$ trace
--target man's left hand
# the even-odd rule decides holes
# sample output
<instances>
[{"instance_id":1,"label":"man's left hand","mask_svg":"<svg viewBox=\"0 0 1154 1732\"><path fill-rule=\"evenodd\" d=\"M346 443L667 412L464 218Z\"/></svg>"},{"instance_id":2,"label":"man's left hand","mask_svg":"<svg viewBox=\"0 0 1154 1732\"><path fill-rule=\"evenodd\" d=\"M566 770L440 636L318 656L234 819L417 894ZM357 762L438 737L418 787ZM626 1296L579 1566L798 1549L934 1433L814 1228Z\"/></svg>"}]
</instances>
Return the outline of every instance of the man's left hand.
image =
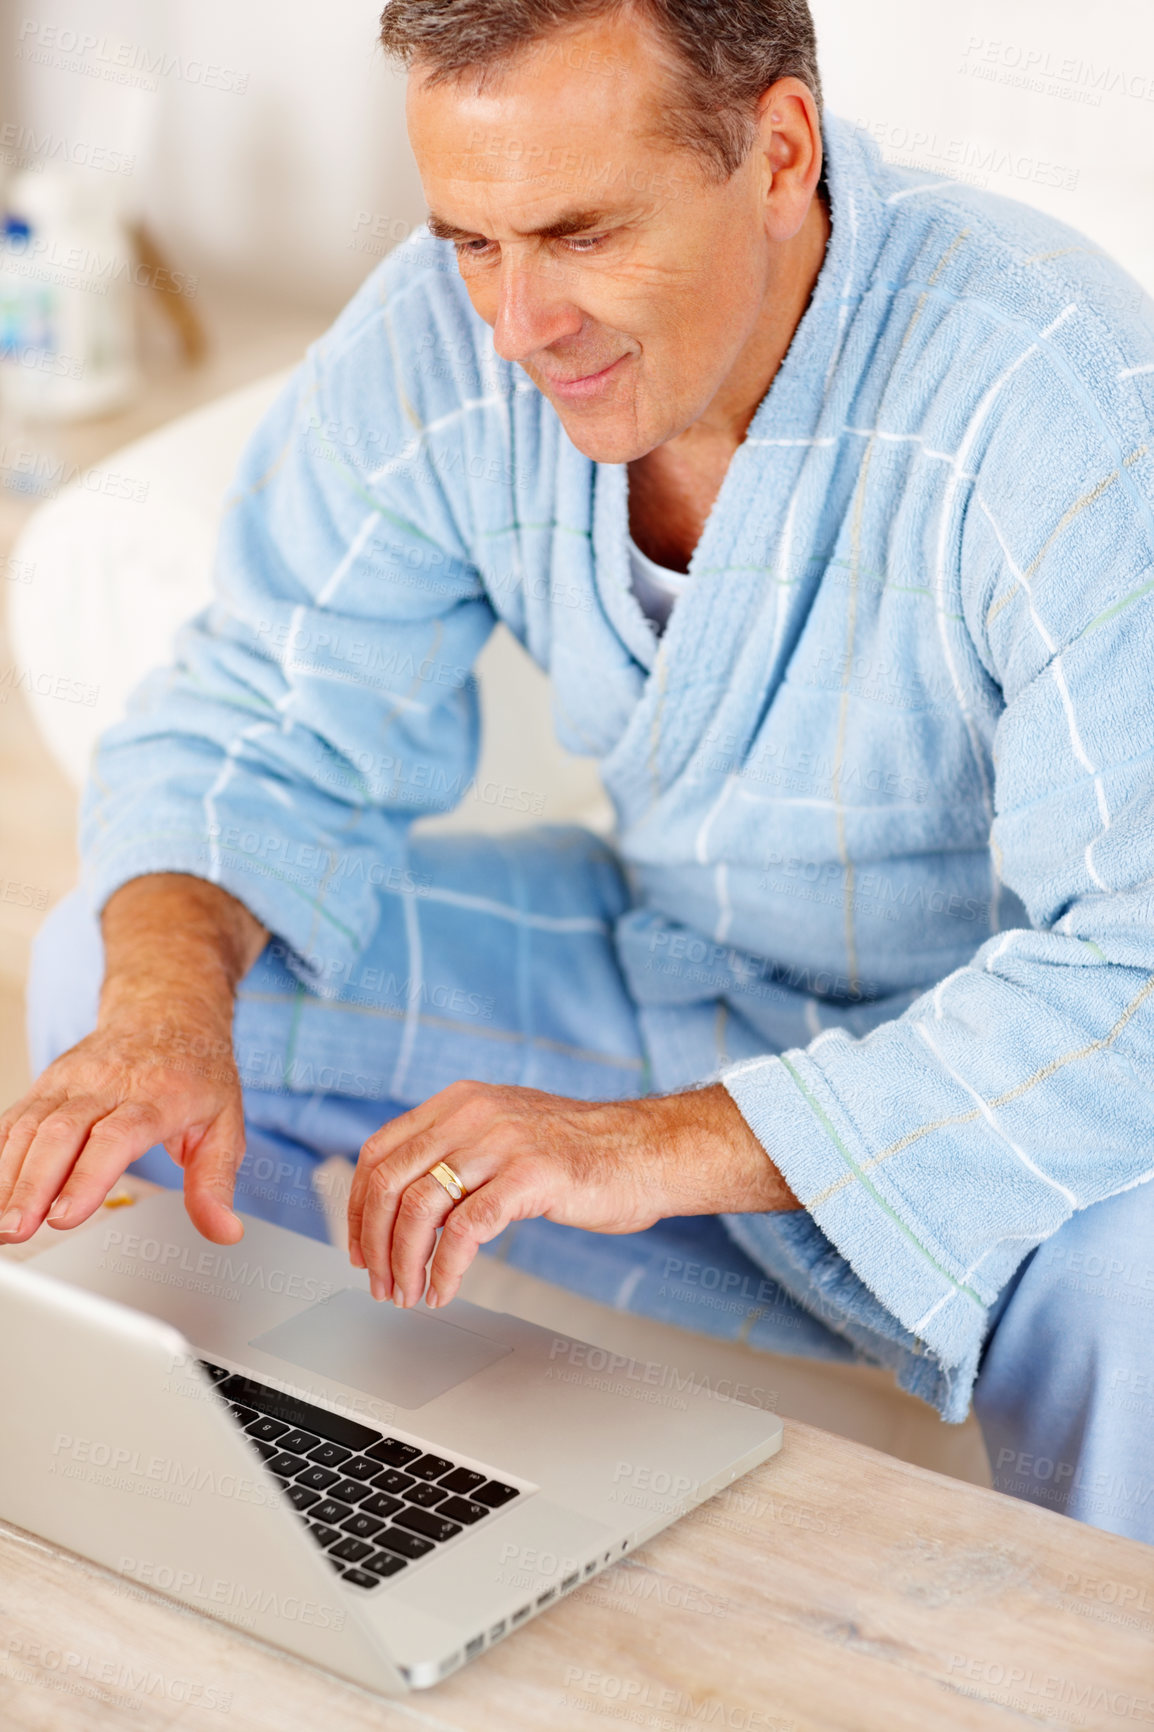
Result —
<instances>
[{"instance_id":1,"label":"man's left hand","mask_svg":"<svg viewBox=\"0 0 1154 1732\"><path fill-rule=\"evenodd\" d=\"M526 1088L461 1081L382 1127L361 1148L348 1208L349 1248L352 1264L368 1268L373 1294L403 1306L418 1304L431 1256L427 1304L441 1306L453 1298L478 1249L517 1220L542 1217L557 1223L609 1234L636 1233L669 1216L795 1210L802 1207L721 1084L679 1095L606 1103L587 1103ZM468 1193L456 1204L429 1169L445 1160Z\"/></svg>"}]
</instances>

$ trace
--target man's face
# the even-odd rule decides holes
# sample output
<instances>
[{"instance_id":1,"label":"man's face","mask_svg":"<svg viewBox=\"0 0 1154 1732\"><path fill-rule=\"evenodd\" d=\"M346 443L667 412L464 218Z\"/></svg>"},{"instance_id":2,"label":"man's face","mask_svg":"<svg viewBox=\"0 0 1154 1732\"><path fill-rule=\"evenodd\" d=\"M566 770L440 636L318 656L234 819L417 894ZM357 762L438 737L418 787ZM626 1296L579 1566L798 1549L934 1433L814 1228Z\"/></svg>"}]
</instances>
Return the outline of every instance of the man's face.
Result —
<instances>
[{"instance_id":1,"label":"man's face","mask_svg":"<svg viewBox=\"0 0 1154 1732\"><path fill-rule=\"evenodd\" d=\"M725 382L756 326L770 278L771 254L763 213L771 177L757 148L727 182L712 181L699 155L658 138L656 124L669 89L664 50L648 28L620 16L549 37L491 80L480 95L465 79L427 88L417 66L410 78L407 123L436 231L455 241L462 276L476 312L492 326L497 353L520 364L554 406L574 446L598 462L629 462L683 431L701 417ZM559 223L565 232L539 233Z\"/></svg>"}]
</instances>

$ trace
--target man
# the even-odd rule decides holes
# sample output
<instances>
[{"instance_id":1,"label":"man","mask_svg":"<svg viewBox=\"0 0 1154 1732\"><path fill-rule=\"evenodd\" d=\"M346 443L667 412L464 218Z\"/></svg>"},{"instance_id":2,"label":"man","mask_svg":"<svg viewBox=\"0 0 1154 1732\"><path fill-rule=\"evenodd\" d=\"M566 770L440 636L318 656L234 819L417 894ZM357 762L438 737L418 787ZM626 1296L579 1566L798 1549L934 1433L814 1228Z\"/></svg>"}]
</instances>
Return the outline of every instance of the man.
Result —
<instances>
[{"instance_id":1,"label":"man","mask_svg":"<svg viewBox=\"0 0 1154 1732\"><path fill-rule=\"evenodd\" d=\"M1134 283L1069 229L1009 201L886 167L863 137L821 112L812 25L804 1L392 0L382 39L410 67L409 128L432 214L428 228L387 258L312 352L249 446L223 530L216 597L102 742L83 808L84 889L47 922L31 989L40 1080L1 1122L0 1199L8 1238L84 1220L130 1161L182 1166L188 1213L208 1239L234 1242L233 1179L245 1145L293 1163L360 1149L349 1214L351 1258L398 1304L449 1301L478 1246L616 1303L771 1347L881 1362L954 1421L976 1400L1000 1486L1083 1519L1154 1541L1154 1481L1145 1447L1154 1289L1154 987L1151 651L1154 634L1154 460L1148 444L1154 317ZM597 757L619 821L613 851L582 830L535 830L501 841L410 836L411 819L453 805L476 762L475 654L500 617L551 675L562 742ZM242 1205L308 1226L302 1186L266 1196L241 1173Z\"/></svg>"}]
</instances>

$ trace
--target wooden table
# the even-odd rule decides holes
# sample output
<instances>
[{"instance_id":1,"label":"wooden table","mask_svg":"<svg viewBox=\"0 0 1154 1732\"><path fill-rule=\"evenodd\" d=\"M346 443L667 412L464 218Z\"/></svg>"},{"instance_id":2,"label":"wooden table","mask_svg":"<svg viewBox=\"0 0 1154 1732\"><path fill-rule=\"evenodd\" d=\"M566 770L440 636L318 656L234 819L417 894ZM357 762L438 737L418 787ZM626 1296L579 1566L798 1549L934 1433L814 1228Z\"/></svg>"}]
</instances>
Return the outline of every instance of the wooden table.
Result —
<instances>
[{"instance_id":1,"label":"wooden table","mask_svg":"<svg viewBox=\"0 0 1154 1732\"><path fill-rule=\"evenodd\" d=\"M788 1423L782 1453L433 1690L390 1702L290 1658L37 1539L0 1523L0 1724L6 1732L76 1732L124 1726L143 1732L313 1732L329 1727L345 1732L593 1732L612 1724L681 1732L935 1732L941 1729L1154 1727L1154 1550L1086 1527L1041 1509L915 1467L810 1427ZM34 1256L39 1243L3 1253Z\"/></svg>"}]
</instances>

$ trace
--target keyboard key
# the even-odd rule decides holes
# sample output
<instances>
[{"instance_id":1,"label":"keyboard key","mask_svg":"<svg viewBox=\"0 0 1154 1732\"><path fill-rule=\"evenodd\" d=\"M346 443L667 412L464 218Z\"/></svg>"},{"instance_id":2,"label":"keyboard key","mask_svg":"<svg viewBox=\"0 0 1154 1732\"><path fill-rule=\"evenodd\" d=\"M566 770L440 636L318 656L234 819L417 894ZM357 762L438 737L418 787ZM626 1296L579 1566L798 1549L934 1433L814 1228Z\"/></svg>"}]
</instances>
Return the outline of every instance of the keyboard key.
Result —
<instances>
[{"instance_id":1,"label":"keyboard key","mask_svg":"<svg viewBox=\"0 0 1154 1732\"><path fill-rule=\"evenodd\" d=\"M498 1508L518 1495L516 1488L495 1480L491 1480L471 1494L474 1501L481 1503L492 1509Z\"/></svg>"},{"instance_id":2,"label":"keyboard key","mask_svg":"<svg viewBox=\"0 0 1154 1732\"><path fill-rule=\"evenodd\" d=\"M439 1502L448 1495L443 1486L427 1483L418 1483L411 1488L406 1495L409 1504L424 1508L431 1507Z\"/></svg>"},{"instance_id":3,"label":"keyboard key","mask_svg":"<svg viewBox=\"0 0 1154 1732\"><path fill-rule=\"evenodd\" d=\"M443 1542L453 1537L461 1531L460 1527L452 1522L444 1519L432 1511L407 1507L395 1516L395 1521L398 1526L438 1542ZM386 1543L383 1534L379 1543Z\"/></svg>"},{"instance_id":4,"label":"keyboard key","mask_svg":"<svg viewBox=\"0 0 1154 1732\"><path fill-rule=\"evenodd\" d=\"M307 1465L303 1458L281 1449L279 1453L268 1459L268 1468L279 1477L287 1479L293 1478Z\"/></svg>"},{"instance_id":5,"label":"keyboard key","mask_svg":"<svg viewBox=\"0 0 1154 1732\"><path fill-rule=\"evenodd\" d=\"M325 1499L322 1503L311 1510L310 1514L312 1518L326 1525L338 1525L354 1513L350 1506L330 1499Z\"/></svg>"},{"instance_id":6,"label":"keyboard key","mask_svg":"<svg viewBox=\"0 0 1154 1732\"><path fill-rule=\"evenodd\" d=\"M248 1377L233 1374L216 1387L228 1401L239 1401L261 1412L285 1420L290 1426L304 1430L355 1451L365 1452L382 1439L378 1431L283 1391L274 1389Z\"/></svg>"},{"instance_id":7,"label":"keyboard key","mask_svg":"<svg viewBox=\"0 0 1154 1732\"><path fill-rule=\"evenodd\" d=\"M242 1425L247 1426L258 1418L256 1410L235 1402L230 1402L230 1408Z\"/></svg>"},{"instance_id":8,"label":"keyboard key","mask_svg":"<svg viewBox=\"0 0 1154 1732\"><path fill-rule=\"evenodd\" d=\"M275 1457L279 1452L277 1443L256 1440L252 1440L253 1446L266 1462Z\"/></svg>"},{"instance_id":9,"label":"keyboard key","mask_svg":"<svg viewBox=\"0 0 1154 1732\"><path fill-rule=\"evenodd\" d=\"M431 1542L415 1534L396 1527L383 1529L375 1538L375 1544L379 1547L398 1553L409 1559L415 1559L425 1556L434 1549Z\"/></svg>"},{"instance_id":10,"label":"keyboard key","mask_svg":"<svg viewBox=\"0 0 1154 1732\"><path fill-rule=\"evenodd\" d=\"M415 1483L412 1477L391 1469L379 1474L372 1483L376 1489L391 1494L397 1494L405 1492Z\"/></svg>"},{"instance_id":11,"label":"keyboard key","mask_svg":"<svg viewBox=\"0 0 1154 1732\"><path fill-rule=\"evenodd\" d=\"M408 1471L413 1475L424 1480L435 1480L452 1469L454 1464L446 1459L432 1454L425 1454L408 1463Z\"/></svg>"},{"instance_id":12,"label":"keyboard key","mask_svg":"<svg viewBox=\"0 0 1154 1732\"><path fill-rule=\"evenodd\" d=\"M359 1513L384 1518L392 1516L402 1505L399 1499L383 1493L377 1493L359 1505Z\"/></svg>"},{"instance_id":13,"label":"keyboard key","mask_svg":"<svg viewBox=\"0 0 1154 1732\"><path fill-rule=\"evenodd\" d=\"M221 1382L231 1374L224 1368L204 1360L199 1360L200 1366L206 1373L214 1384Z\"/></svg>"},{"instance_id":14,"label":"keyboard key","mask_svg":"<svg viewBox=\"0 0 1154 1732\"><path fill-rule=\"evenodd\" d=\"M344 1580L351 1585L363 1589L379 1587L379 1578L374 1575L366 1574L364 1570L359 1568L350 1568L343 1571Z\"/></svg>"},{"instance_id":15,"label":"keyboard key","mask_svg":"<svg viewBox=\"0 0 1154 1732\"><path fill-rule=\"evenodd\" d=\"M287 1487L287 1495L295 1507L302 1512L320 1501L320 1494L298 1484Z\"/></svg>"},{"instance_id":16,"label":"keyboard key","mask_svg":"<svg viewBox=\"0 0 1154 1732\"><path fill-rule=\"evenodd\" d=\"M488 1508L460 1497L451 1497L438 1506L438 1515L444 1519L468 1525L491 1513Z\"/></svg>"},{"instance_id":17,"label":"keyboard key","mask_svg":"<svg viewBox=\"0 0 1154 1732\"><path fill-rule=\"evenodd\" d=\"M320 1443L320 1439L314 1434L298 1429L294 1429L280 1439L281 1447L294 1453L307 1456Z\"/></svg>"},{"instance_id":18,"label":"keyboard key","mask_svg":"<svg viewBox=\"0 0 1154 1732\"><path fill-rule=\"evenodd\" d=\"M390 1576L406 1567L407 1559L390 1552L379 1552L364 1560L362 1566L365 1571L372 1572L378 1579Z\"/></svg>"},{"instance_id":19,"label":"keyboard key","mask_svg":"<svg viewBox=\"0 0 1154 1732\"><path fill-rule=\"evenodd\" d=\"M327 1548L336 1543L343 1537L339 1530L327 1525L309 1519L305 1524L314 1538L322 1547Z\"/></svg>"},{"instance_id":20,"label":"keyboard key","mask_svg":"<svg viewBox=\"0 0 1154 1732\"><path fill-rule=\"evenodd\" d=\"M314 1449L307 1452L309 1460L324 1468L339 1468L350 1456L350 1451L330 1442L324 1442Z\"/></svg>"},{"instance_id":21,"label":"keyboard key","mask_svg":"<svg viewBox=\"0 0 1154 1732\"><path fill-rule=\"evenodd\" d=\"M362 1541L347 1536L338 1545L331 1548L330 1556L340 1560L355 1563L370 1554L373 1548Z\"/></svg>"},{"instance_id":22,"label":"keyboard key","mask_svg":"<svg viewBox=\"0 0 1154 1732\"><path fill-rule=\"evenodd\" d=\"M443 1477L438 1483L451 1492L467 1496L485 1482L485 1475L475 1471L461 1467L457 1467ZM295 1447L285 1439L285 1447L290 1448Z\"/></svg>"},{"instance_id":23,"label":"keyboard key","mask_svg":"<svg viewBox=\"0 0 1154 1732\"><path fill-rule=\"evenodd\" d=\"M299 1474L298 1483L303 1486L321 1492L325 1491L337 1482L340 1476L334 1471L328 1468L318 1466L310 1467L306 1465L304 1471Z\"/></svg>"},{"instance_id":24,"label":"keyboard key","mask_svg":"<svg viewBox=\"0 0 1154 1732\"><path fill-rule=\"evenodd\" d=\"M364 1452L372 1459L391 1467L402 1467L422 1454L419 1448L402 1442L388 1436Z\"/></svg>"},{"instance_id":25,"label":"keyboard key","mask_svg":"<svg viewBox=\"0 0 1154 1732\"><path fill-rule=\"evenodd\" d=\"M374 1489L372 1486L352 1480L342 1478L329 1489L329 1494L332 1498L352 1504L358 1503L371 1495Z\"/></svg>"},{"instance_id":26,"label":"keyboard key","mask_svg":"<svg viewBox=\"0 0 1154 1732\"><path fill-rule=\"evenodd\" d=\"M383 1520L358 1512L341 1524L344 1532L361 1539L371 1538L385 1525Z\"/></svg>"},{"instance_id":27,"label":"keyboard key","mask_svg":"<svg viewBox=\"0 0 1154 1732\"><path fill-rule=\"evenodd\" d=\"M260 1416L250 1425L246 1426L246 1430L251 1437L261 1441L271 1441L279 1439L281 1435L289 1429L285 1421L265 1416Z\"/></svg>"},{"instance_id":28,"label":"keyboard key","mask_svg":"<svg viewBox=\"0 0 1154 1732\"><path fill-rule=\"evenodd\" d=\"M342 1471L345 1476L353 1479L366 1481L374 1478L380 1473L380 1464L368 1457L363 1455L354 1457L343 1463Z\"/></svg>"}]
</instances>

